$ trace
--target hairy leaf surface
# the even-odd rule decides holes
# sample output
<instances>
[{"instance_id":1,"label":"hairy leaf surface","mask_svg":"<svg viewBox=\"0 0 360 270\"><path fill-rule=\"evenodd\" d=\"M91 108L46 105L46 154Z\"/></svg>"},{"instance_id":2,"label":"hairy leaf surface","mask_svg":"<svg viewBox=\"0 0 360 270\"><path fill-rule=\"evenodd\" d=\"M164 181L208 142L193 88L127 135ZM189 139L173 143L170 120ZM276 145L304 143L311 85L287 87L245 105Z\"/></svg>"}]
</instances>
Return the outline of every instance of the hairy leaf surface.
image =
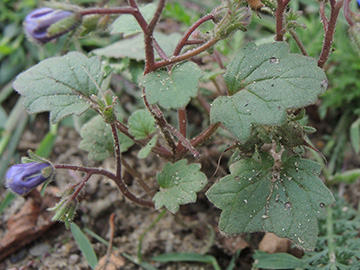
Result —
<instances>
[{"instance_id":1,"label":"hairy leaf surface","mask_svg":"<svg viewBox=\"0 0 360 270\"><path fill-rule=\"evenodd\" d=\"M282 164L279 171L274 171L274 160L270 155L262 153L260 163L251 158L241 160L231 165L230 170L231 174L224 177L210 188L206 194L209 200L217 207L223 210L220 217L219 226L220 230L228 234L232 234L261 231L272 232L281 237L287 237L304 249L313 249L316 242L318 231L317 219L325 217L325 206L331 204L334 200L332 194L318 177L321 170L321 165L315 162L297 157L291 157Z\"/></svg>"},{"instance_id":2,"label":"hairy leaf surface","mask_svg":"<svg viewBox=\"0 0 360 270\"><path fill-rule=\"evenodd\" d=\"M134 136L136 140L146 139L149 135L156 131L155 123L154 119L149 111L145 110L137 110L130 116L128 122L129 128L129 132Z\"/></svg>"},{"instance_id":3,"label":"hairy leaf surface","mask_svg":"<svg viewBox=\"0 0 360 270\"><path fill-rule=\"evenodd\" d=\"M211 122L221 122L232 134L237 139L242 142L248 140L253 125L279 125L285 122L286 118L286 110L292 108L300 108L314 103L317 99L318 95L324 92L327 86L327 79L323 70L318 67L315 59L296 54L290 54L288 45L283 42L275 42L277 43L265 44L258 47L255 44L251 43L241 49L231 62L228 67L224 78L231 96L225 96L219 97L213 102L211 110Z\"/></svg>"},{"instance_id":4,"label":"hairy leaf surface","mask_svg":"<svg viewBox=\"0 0 360 270\"><path fill-rule=\"evenodd\" d=\"M36 65L22 73L17 77L13 85L15 90L25 97L24 103L26 110L30 113L35 113L49 111L52 123L56 123L65 117L73 114L80 115L91 106L89 97L98 93L97 87L91 79L90 75L96 83L100 86L103 78L101 70L100 60L97 56L89 58L82 54L77 52L71 52L66 55L61 57L53 57L42 61Z\"/></svg>"},{"instance_id":5,"label":"hairy leaf surface","mask_svg":"<svg viewBox=\"0 0 360 270\"><path fill-rule=\"evenodd\" d=\"M197 163L190 164L188 165L186 160L181 160L173 164L169 162L166 164L161 172L157 174L157 181L160 187L160 191L156 193L153 199L155 203L155 208L159 209L164 206L173 213L177 212L180 205L191 203L196 201L196 192L200 191L207 183L206 175L200 171L201 166Z\"/></svg>"},{"instance_id":6,"label":"hairy leaf surface","mask_svg":"<svg viewBox=\"0 0 360 270\"><path fill-rule=\"evenodd\" d=\"M141 85L145 87L147 97L149 104L155 104L157 103L161 106L167 109L177 109L185 107L192 97L197 97L198 81L202 74L200 69L194 62L186 62L181 64L176 64L169 72L165 70L159 70L148 74L142 79Z\"/></svg>"}]
</instances>

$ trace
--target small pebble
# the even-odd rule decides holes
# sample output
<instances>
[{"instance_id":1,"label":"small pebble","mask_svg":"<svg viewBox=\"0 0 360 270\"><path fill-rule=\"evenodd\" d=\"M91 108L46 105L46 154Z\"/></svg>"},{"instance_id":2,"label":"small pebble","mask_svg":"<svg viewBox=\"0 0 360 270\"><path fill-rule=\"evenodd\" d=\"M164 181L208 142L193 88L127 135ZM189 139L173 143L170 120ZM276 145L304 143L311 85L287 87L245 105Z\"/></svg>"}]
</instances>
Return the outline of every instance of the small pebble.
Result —
<instances>
[{"instance_id":1,"label":"small pebble","mask_svg":"<svg viewBox=\"0 0 360 270\"><path fill-rule=\"evenodd\" d=\"M33 256L36 257L41 256L47 252L51 249L51 246L49 244L43 243L39 243L41 244L37 244L29 249L29 253Z\"/></svg>"},{"instance_id":2,"label":"small pebble","mask_svg":"<svg viewBox=\"0 0 360 270\"><path fill-rule=\"evenodd\" d=\"M70 265L76 265L79 261L80 258L79 255L75 254L71 254L69 257L69 260L68 261Z\"/></svg>"}]
</instances>

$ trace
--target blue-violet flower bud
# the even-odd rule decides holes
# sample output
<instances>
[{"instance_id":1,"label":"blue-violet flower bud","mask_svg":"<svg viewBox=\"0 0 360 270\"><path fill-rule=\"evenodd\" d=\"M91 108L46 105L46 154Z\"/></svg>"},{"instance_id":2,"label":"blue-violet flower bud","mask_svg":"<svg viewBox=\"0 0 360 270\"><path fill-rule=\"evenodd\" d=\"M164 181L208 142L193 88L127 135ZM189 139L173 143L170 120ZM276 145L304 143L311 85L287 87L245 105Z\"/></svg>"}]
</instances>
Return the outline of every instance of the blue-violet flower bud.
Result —
<instances>
[{"instance_id":1,"label":"blue-violet flower bud","mask_svg":"<svg viewBox=\"0 0 360 270\"><path fill-rule=\"evenodd\" d=\"M28 193L34 189L39 185L43 183L51 177L53 173L53 167L49 163L37 162L29 162L31 163L18 164L11 167L8 171L6 175L7 185L11 190L19 195L24 195Z\"/></svg>"},{"instance_id":2,"label":"blue-violet flower bud","mask_svg":"<svg viewBox=\"0 0 360 270\"><path fill-rule=\"evenodd\" d=\"M24 23L25 31L29 38L38 42L44 44L74 29L81 21L81 15L70 11L62 10L56 10L48 7L44 7L35 10L26 16Z\"/></svg>"}]
</instances>

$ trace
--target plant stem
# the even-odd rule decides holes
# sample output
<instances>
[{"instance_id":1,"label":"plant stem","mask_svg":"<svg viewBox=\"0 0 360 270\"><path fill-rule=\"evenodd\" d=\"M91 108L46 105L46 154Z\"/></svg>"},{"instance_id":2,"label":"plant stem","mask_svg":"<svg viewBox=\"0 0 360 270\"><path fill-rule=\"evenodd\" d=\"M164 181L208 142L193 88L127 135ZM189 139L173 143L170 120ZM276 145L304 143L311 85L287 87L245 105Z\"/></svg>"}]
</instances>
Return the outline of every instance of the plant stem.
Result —
<instances>
[{"instance_id":1,"label":"plant stem","mask_svg":"<svg viewBox=\"0 0 360 270\"><path fill-rule=\"evenodd\" d=\"M201 18L192 25L184 35L177 45L175 49L173 54L174 56L178 56L185 45L187 45L188 40L191 35L200 25L209 20L211 20L214 18L214 14L208 14Z\"/></svg>"},{"instance_id":2,"label":"plant stem","mask_svg":"<svg viewBox=\"0 0 360 270\"><path fill-rule=\"evenodd\" d=\"M162 124L165 129L165 130L169 130L174 136L178 138L179 142L183 144L183 146L189 150L193 155L195 158L199 158L200 154L199 153L184 136L175 128L166 122L162 123ZM154 110L157 115L161 116L162 119L165 119L164 118L161 111L157 108L155 106L155 110ZM176 155L176 151L175 149L175 153Z\"/></svg>"},{"instance_id":3,"label":"plant stem","mask_svg":"<svg viewBox=\"0 0 360 270\"><path fill-rule=\"evenodd\" d=\"M331 270L335 270L337 269L336 264L336 249L334 243L335 239L334 238L334 233L333 229L334 225L333 214L333 210L330 205L327 209L326 227L327 241L329 251L329 258L330 268Z\"/></svg>"},{"instance_id":4,"label":"plant stem","mask_svg":"<svg viewBox=\"0 0 360 270\"><path fill-rule=\"evenodd\" d=\"M80 184L74 192L71 197L71 200L75 200L78 195L85 185L87 181L91 178L92 174L91 172L88 172L84 178L82 179Z\"/></svg>"},{"instance_id":5,"label":"plant stem","mask_svg":"<svg viewBox=\"0 0 360 270\"><path fill-rule=\"evenodd\" d=\"M136 140L134 136L131 135L128 131L128 127L127 127L122 123L118 121L116 121L115 125L118 130L131 139L137 144L141 146L145 146L148 142L148 140ZM172 156L172 153L167 149L161 146L155 146L151 151L166 159L170 159L168 158Z\"/></svg>"},{"instance_id":6,"label":"plant stem","mask_svg":"<svg viewBox=\"0 0 360 270\"><path fill-rule=\"evenodd\" d=\"M327 31L328 25L328 20L325 13L325 8L326 2L324 1L320 1L319 4L319 13L323 26L325 32Z\"/></svg>"},{"instance_id":7,"label":"plant stem","mask_svg":"<svg viewBox=\"0 0 360 270\"><path fill-rule=\"evenodd\" d=\"M146 228L144 232L140 235L138 247L137 254L138 262L140 263L142 260L142 253L141 255L142 247L142 243L145 236L147 232L151 229L159 222L166 212L166 209L163 209L161 213L158 216L152 223L151 225Z\"/></svg>"},{"instance_id":8,"label":"plant stem","mask_svg":"<svg viewBox=\"0 0 360 270\"><path fill-rule=\"evenodd\" d=\"M219 121L218 123L212 124L204 130L198 135L189 142L195 147L199 146L212 136L220 125L221 124Z\"/></svg>"},{"instance_id":9,"label":"plant stem","mask_svg":"<svg viewBox=\"0 0 360 270\"><path fill-rule=\"evenodd\" d=\"M190 139L190 143L192 146L194 148L202 144L203 143L212 136L217 129L220 125L220 122L217 123L213 124L212 124L191 140ZM176 154L180 157L184 155L185 154L185 150L184 148L182 152L179 152Z\"/></svg>"},{"instance_id":10,"label":"plant stem","mask_svg":"<svg viewBox=\"0 0 360 270\"><path fill-rule=\"evenodd\" d=\"M109 244L107 248L106 257L106 259L103 270L104 269L105 270L107 269L107 266L110 261L111 253L112 253L113 243L115 231L115 226L114 221L115 215L113 212L110 216L109 221L109 228L110 226L109 233L110 235Z\"/></svg>"},{"instance_id":11,"label":"plant stem","mask_svg":"<svg viewBox=\"0 0 360 270\"><path fill-rule=\"evenodd\" d=\"M84 167L80 166L64 164L56 164L55 163L54 168L59 169L65 169L83 172L88 173L96 174L105 176L112 180L116 183L118 187L125 197L134 202L140 205L145 207L149 207L153 208L155 204L151 201L149 201L138 198L128 190L124 183L118 181L116 175L108 171L103 169L93 168Z\"/></svg>"},{"instance_id":12,"label":"plant stem","mask_svg":"<svg viewBox=\"0 0 360 270\"><path fill-rule=\"evenodd\" d=\"M303 55L308 56L309 56L302 42L295 31L293 29L289 29L290 34L291 34L298 46Z\"/></svg>"},{"instance_id":13,"label":"plant stem","mask_svg":"<svg viewBox=\"0 0 360 270\"><path fill-rule=\"evenodd\" d=\"M153 39L154 41L153 33L156 25L159 19L163 9L165 5L165 0L160 0L156 11L153 18L147 26L145 32L144 30L145 47L146 61L144 74L146 74L155 70L157 69L154 67L155 59L154 54ZM163 50L161 53L164 54Z\"/></svg>"},{"instance_id":14,"label":"plant stem","mask_svg":"<svg viewBox=\"0 0 360 270\"><path fill-rule=\"evenodd\" d=\"M186 138L187 128L187 120L186 109L178 109L178 114L179 130L182 135ZM179 140L177 147L177 152L178 152L183 149L183 145L182 145Z\"/></svg>"},{"instance_id":15,"label":"plant stem","mask_svg":"<svg viewBox=\"0 0 360 270\"><path fill-rule=\"evenodd\" d=\"M122 166L121 159L121 154L120 145L117 132L116 126L115 124L111 124L111 128L114 141L114 145L116 162L116 178L117 178L119 182L123 182L123 180L121 174L121 168L122 170L121 164Z\"/></svg>"},{"instance_id":16,"label":"plant stem","mask_svg":"<svg viewBox=\"0 0 360 270\"><path fill-rule=\"evenodd\" d=\"M126 169L130 174L133 178L137 178L142 188L151 196L155 195L153 194L151 194L151 190L147 184L142 180L140 173L135 170L127 163L125 159L122 159L122 163Z\"/></svg>"},{"instance_id":17,"label":"plant stem","mask_svg":"<svg viewBox=\"0 0 360 270\"><path fill-rule=\"evenodd\" d=\"M155 63L155 67L154 68L155 70L162 67L176 63L182 61L186 60L197 55L206 50L212 46L220 40L218 37L214 37L202 45L196 48L178 56L172 57L173 58L163 60Z\"/></svg>"},{"instance_id":18,"label":"plant stem","mask_svg":"<svg viewBox=\"0 0 360 270\"><path fill-rule=\"evenodd\" d=\"M335 28L340 9L341 9L344 0L339 0L335 2L335 0L330 1L331 5L331 9L330 18L328 25L327 30L325 33L325 38L324 40L321 54L318 60L318 67L323 68L329 57L332 45L334 32L335 32Z\"/></svg>"},{"instance_id":19,"label":"plant stem","mask_svg":"<svg viewBox=\"0 0 360 270\"><path fill-rule=\"evenodd\" d=\"M94 14L100 14L104 15L111 14L134 14L136 11L136 9L132 7L122 7L118 8L95 8L85 9L78 12L82 15L82 16Z\"/></svg>"},{"instance_id":20,"label":"plant stem","mask_svg":"<svg viewBox=\"0 0 360 270\"><path fill-rule=\"evenodd\" d=\"M283 27L283 18L285 9L288 4L290 0L277 0L277 4L276 15L276 35L275 40L278 41L283 41L284 30Z\"/></svg>"},{"instance_id":21,"label":"plant stem","mask_svg":"<svg viewBox=\"0 0 360 270\"><path fill-rule=\"evenodd\" d=\"M353 19L351 17L352 11L351 13L350 6L350 1L352 0L345 0L344 5L344 16L349 25L352 26L354 25Z\"/></svg>"}]
</instances>

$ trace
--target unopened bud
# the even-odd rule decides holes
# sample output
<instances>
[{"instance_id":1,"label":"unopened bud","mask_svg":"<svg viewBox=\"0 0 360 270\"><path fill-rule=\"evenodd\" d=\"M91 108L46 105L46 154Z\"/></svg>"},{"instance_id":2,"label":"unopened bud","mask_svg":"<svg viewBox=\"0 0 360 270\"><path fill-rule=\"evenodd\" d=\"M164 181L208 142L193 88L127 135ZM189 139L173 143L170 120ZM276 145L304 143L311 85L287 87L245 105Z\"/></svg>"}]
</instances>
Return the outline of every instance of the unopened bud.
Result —
<instances>
[{"instance_id":1,"label":"unopened bud","mask_svg":"<svg viewBox=\"0 0 360 270\"><path fill-rule=\"evenodd\" d=\"M25 31L27 35L30 39L40 43L44 44L74 29L81 23L82 17L79 13L77 13L65 10L57 10L47 7L37 9L32 12L25 17L24 25Z\"/></svg>"},{"instance_id":2,"label":"unopened bud","mask_svg":"<svg viewBox=\"0 0 360 270\"><path fill-rule=\"evenodd\" d=\"M8 171L6 175L7 185L11 190L19 195L25 195L36 188L38 186L51 179L53 174L54 170L51 164L42 162L29 162L31 163L18 164L11 167Z\"/></svg>"}]
</instances>

